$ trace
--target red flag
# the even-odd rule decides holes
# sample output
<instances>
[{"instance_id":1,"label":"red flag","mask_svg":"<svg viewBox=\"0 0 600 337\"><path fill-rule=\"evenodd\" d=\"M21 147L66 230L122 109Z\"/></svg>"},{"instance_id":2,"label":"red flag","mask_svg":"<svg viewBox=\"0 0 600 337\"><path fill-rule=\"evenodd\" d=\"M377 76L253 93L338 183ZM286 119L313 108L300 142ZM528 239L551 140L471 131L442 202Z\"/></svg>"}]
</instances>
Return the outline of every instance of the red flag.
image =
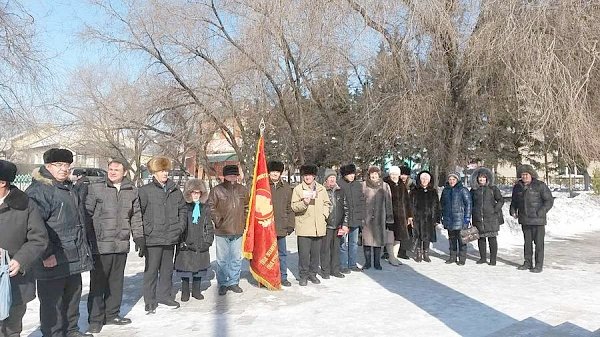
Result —
<instances>
[{"instance_id":1,"label":"red flag","mask_svg":"<svg viewBox=\"0 0 600 337\"><path fill-rule=\"evenodd\" d=\"M264 140L261 134L258 143L251 192L251 196L245 232L243 238L243 256L250 261L250 270L254 278L261 284L271 290L281 289L280 265L277 246L277 239L276 232L268 173L264 150Z\"/></svg>"}]
</instances>

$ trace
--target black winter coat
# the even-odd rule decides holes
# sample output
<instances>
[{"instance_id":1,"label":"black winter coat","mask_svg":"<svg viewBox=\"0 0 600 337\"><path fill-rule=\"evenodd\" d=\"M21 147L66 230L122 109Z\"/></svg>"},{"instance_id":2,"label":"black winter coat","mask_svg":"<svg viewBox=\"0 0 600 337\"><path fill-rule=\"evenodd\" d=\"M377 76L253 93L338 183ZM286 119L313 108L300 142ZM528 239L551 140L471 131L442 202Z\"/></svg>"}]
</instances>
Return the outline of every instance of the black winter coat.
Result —
<instances>
[{"instance_id":1,"label":"black winter coat","mask_svg":"<svg viewBox=\"0 0 600 337\"><path fill-rule=\"evenodd\" d=\"M519 223L523 225L547 225L546 214L553 206L554 199L547 185L543 182L534 178L530 184L526 185L520 180L514 185L512 193L512 201L510 207L510 212L513 216L517 215Z\"/></svg>"},{"instance_id":2,"label":"black winter coat","mask_svg":"<svg viewBox=\"0 0 600 337\"><path fill-rule=\"evenodd\" d=\"M504 200L500 191L494 184L494 175L488 168L480 167L474 171L471 177L471 197L473 206L472 209L472 223L478 229L479 233L488 236L496 234L499 230L499 226L504 223L502 211ZM482 186L477 182L480 175L485 175L487 180L486 185Z\"/></svg>"},{"instance_id":3,"label":"black winter coat","mask_svg":"<svg viewBox=\"0 0 600 337\"><path fill-rule=\"evenodd\" d=\"M437 242L436 229L435 230L436 224L440 222L440 216L441 212L439 199L437 191L434 187L430 186L424 188L419 185L410 193L410 203L413 216L413 237L426 242Z\"/></svg>"},{"instance_id":4,"label":"black winter coat","mask_svg":"<svg viewBox=\"0 0 600 337\"><path fill-rule=\"evenodd\" d=\"M326 221L327 222L326 229L336 229L343 226L347 226L348 218L348 206L347 201L344 194L340 188L337 186L332 189L326 189L331 203L330 212L329 216Z\"/></svg>"},{"instance_id":5,"label":"black winter coat","mask_svg":"<svg viewBox=\"0 0 600 337\"><path fill-rule=\"evenodd\" d=\"M146 246L156 246L173 245L178 244L181 240L181 235L186 227L187 209L183 194L176 184L169 178L164 187L155 179L154 180L138 189L143 224L143 228Z\"/></svg>"},{"instance_id":6,"label":"black winter coat","mask_svg":"<svg viewBox=\"0 0 600 337\"><path fill-rule=\"evenodd\" d=\"M48 246L48 234L43 221L34 202L29 200L27 195L14 186L10 186L10 191L0 208L0 248L7 250L11 259L18 261L20 265L20 272L15 276L10 278L13 306L27 303L35 298L35 279L30 267L39 262L39 258Z\"/></svg>"},{"instance_id":7,"label":"black winter coat","mask_svg":"<svg viewBox=\"0 0 600 337\"><path fill-rule=\"evenodd\" d=\"M93 183L89 185L88 192L85 204L88 215L87 219L92 222L86 227L93 230L90 241L92 245L93 254L103 254L126 253L130 251L130 232L136 240L138 238L143 238L143 230L141 212L139 201L138 191L128 178L124 178L121 184L120 190L117 190L109 180Z\"/></svg>"},{"instance_id":8,"label":"black winter coat","mask_svg":"<svg viewBox=\"0 0 600 337\"><path fill-rule=\"evenodd\" d=\"M355 180L351 182L341 179L339 185L347 200L348 208L348 227L361 227L365 224L366 212L366 200L361 182Z\"/></svg>"},{"instance_id":9,"label":"black winter coat","mask_svg":"<svg viewBox=\"0 0 600 337\"><path fill-rule=\"evenodd\" d=\"M463 186L463 184L459 181L453 188L447 183L443 190L441 198L442 214L442 223L447 230L459 230L468 228L470 222L472 205L471 196L469 190Z\"/></svg>"},{"instance_id":10,"label":"black winter coat","mask_svg":"<svg viewBox=\"0 0 600 337\"><path fill-rule=\"evenodd\" d=\"M388 177L383 180L390 186L392 197L392 204L394 219L394 223L388 226L394 233L394 241L409 241L410 239L407 226L408 218L413 217L410 205L409 194L406 185L400 179L397 184Z\"/></svg>"},{"instance_id":11,"label":"black winter coat","mask_svg":"<svg viewBox=\"0 0 600 337\"><path fill-rule=\"evenodd\" d=\"M70 181L60 182L56 181L48 170L43 166L38 169L34 170L32 183L25 192L37 205L48 232L49 243L41 259L46 259L52 255L56 257L57 263L55 267L48 268L44 267L41 261L34 267L36 279L47 280L62 278L89 271L93 268L92 254L86 233L85 224L85 213L84 206Z\"/></svg>"},{"instance_id":12,"label":"black winter coat","mask_svg":"<svg viewBox=\"0 0 600 337\"><path fill-rule=\"evenodd\" d=\"M206 269L210 266L210 258L209 249L214 240L214 227L210 213L210 207L206 204L200 204L201 210L200 217L197 224L192 223L192 215L195 203L188 203L186 208L187 210L187 216L186 229L183 234L183 238L182 242L186 245L181 244L178 246L175 258L175 269L179 271L192 272L197 272Z\"/></svg>"},{"instance_id":13,"label":"black winter coat","mask_svg":"<svg viewBox=\"0 0 600 337\"><path fill-rule=\"evenodd\" d=\"M292 188L286 181L280 181L276 184L270 181L274 217L276 228L276 233L278 237L284 237L292 233L295 227L295 214L291 207Z\"/></svg>"}]
</instances>

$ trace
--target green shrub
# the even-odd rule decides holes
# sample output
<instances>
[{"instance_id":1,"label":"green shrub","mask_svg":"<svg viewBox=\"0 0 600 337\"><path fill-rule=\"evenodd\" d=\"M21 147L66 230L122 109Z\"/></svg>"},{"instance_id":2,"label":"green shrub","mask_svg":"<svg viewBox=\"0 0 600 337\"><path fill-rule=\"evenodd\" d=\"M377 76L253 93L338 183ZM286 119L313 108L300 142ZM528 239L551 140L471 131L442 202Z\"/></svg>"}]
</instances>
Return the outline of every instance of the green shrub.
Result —
<instances>
[{"instance_id":1,"label":"green shrub","mask_svg":"<svg viewBox=\"0 0 600 337\"><path fill-rule=\"evenodd\" d=\"M592 183L592 187L595 193L595 194L600 195L600 169L595 169L593 173Z\"/></svg>"}]
</instances>

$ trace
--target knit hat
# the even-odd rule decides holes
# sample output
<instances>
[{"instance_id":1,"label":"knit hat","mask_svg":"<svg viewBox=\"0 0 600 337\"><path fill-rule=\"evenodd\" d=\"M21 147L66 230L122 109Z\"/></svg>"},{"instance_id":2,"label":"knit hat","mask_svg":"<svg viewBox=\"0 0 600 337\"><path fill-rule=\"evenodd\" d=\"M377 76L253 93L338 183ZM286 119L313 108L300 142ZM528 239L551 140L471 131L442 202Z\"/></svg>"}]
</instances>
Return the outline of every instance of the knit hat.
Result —
<instances>
[{"instance_id":1,"label":"knit hat","mask_svg":"<svg viewBox=\"0 0 600 337\"><path fill-rule=\"evenodd\" d=\"M239 175L239 169L237 165L225 165L223 169L223 176L234 175Z\"/></svg>"},{"instance_id":2,"label":"knit hat","mask_svg":"<svg viewBox=\"0 0 600 337\"><path fill-rule=\"evenodd\" d=\"M168 171L172 170L172 166L171 161L170 159L164 156L155 156L149 160L147 164L147 167L150 173L155 173L161 171Z\"/></svg>"},{"instance_id":3,"label":"knit hat","mask_svg":"<svg viewBox=\"0 0 600 337\"><path fill-rule=\"evenodd\" d=\"M353 164L347 164L349 165L342 166L340 169L340 174L342 177L351 174L356 174L356 166Z\"/></svg>"},{"instance_id":4,"label":"knit hat","mask_svg":"<svg viewBox=\"0 0 600 337\"><path fill-rule=\"evenodd\" d=\"M401 173L401 169L397 166L391 166L388 171L390 175L395 174L400 175Z\"/></svg>"},{"instance_id":5,"label":"knit hat","mask_svg":"<svg viewBox=\"0 0 600 337\"><path fill-rule=\"evenodd\" d=\"M5 181L9 183L13 182L15 179L17 171L17 168L15 164L11 162L3 160L0 160L0 181Z\"/></svg>"},{"instance_id":6,"label":"knit hat","mask_svg":"<svg viewBox=\"0 0 600 337\"><path fill-rule=\"evenodd\" d=\"M331 176L337 176L337 174L335 170L328 168L325 171L324 180L326 180Z\"/></svg>"},{"instance_id":7,"label":"knit hat","mask_svg":"<svg viewBox=\"0 0 600 337\"><path fill-rule=\"evenodd\" d=\"M460 174L456 172L452 172L447 175L448 180L451 177L455 177L456 179L460 181L461 177L460 179Z\"/></svg>"},{"instance_id":8,"label":"knit hat","mask_svg":"<svg viewBox=\"0 0 600 337\"><path fill-rule=\"evenodd\" d=\"M284 165L282 162L278 161L269 161L267 164L267 166L268 172L272 172L275 171L280 172L280 173L284 171Z\"/></svg>"},{"instance_id":9,"label":"knit hat","mask_svg":"<svg viewBox=\"0 0 600 337\"><path fill-rule=\"evenodd\" d=\"M44 164L46 164L58 162L62 162L71 164L73 161L73 153L66 149L52 148L43 153L43 158Z\"/></svg>"},{"instance_id":10,"label":"knit hat","mask_svg":"<svg viewBox=\"0 0 600 337\"><path fill-rule=\"evenodd\" d=\"M317 176L318 170L317 166L313 165L302 165L300 168L300 174L301 176L306 175L310 175Z\"/></svg>"},{"instance_id":11,"label":"knit hat","mask_svg":"<svg viewBox=\"0 0 600 337\"><path fill-rule=\"evenodd\" d=\"M411 172L410 168L406 166L401 166L400 169L401 173L399 174L404 175L409 175L410 177Z\"/></svg>"}]
</instances>

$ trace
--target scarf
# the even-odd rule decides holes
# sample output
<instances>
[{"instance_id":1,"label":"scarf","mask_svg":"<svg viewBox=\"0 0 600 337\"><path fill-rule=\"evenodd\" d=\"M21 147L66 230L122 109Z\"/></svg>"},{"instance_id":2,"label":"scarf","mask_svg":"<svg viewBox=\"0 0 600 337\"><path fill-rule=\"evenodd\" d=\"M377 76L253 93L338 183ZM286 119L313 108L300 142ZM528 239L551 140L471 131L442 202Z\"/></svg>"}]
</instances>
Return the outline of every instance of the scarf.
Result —
<instances>
[{"instance_id":1,"label":"scarf","mask_svg":"<svg viewBox=\"0 0 600 337\"><path fill-rule=\"evenodd\" d=\"M199 202L200 201L196 202L195 203L192 214L192 223L194 224L198 224L201 212L201 206Z\"/></svg>"}]
</instances>

